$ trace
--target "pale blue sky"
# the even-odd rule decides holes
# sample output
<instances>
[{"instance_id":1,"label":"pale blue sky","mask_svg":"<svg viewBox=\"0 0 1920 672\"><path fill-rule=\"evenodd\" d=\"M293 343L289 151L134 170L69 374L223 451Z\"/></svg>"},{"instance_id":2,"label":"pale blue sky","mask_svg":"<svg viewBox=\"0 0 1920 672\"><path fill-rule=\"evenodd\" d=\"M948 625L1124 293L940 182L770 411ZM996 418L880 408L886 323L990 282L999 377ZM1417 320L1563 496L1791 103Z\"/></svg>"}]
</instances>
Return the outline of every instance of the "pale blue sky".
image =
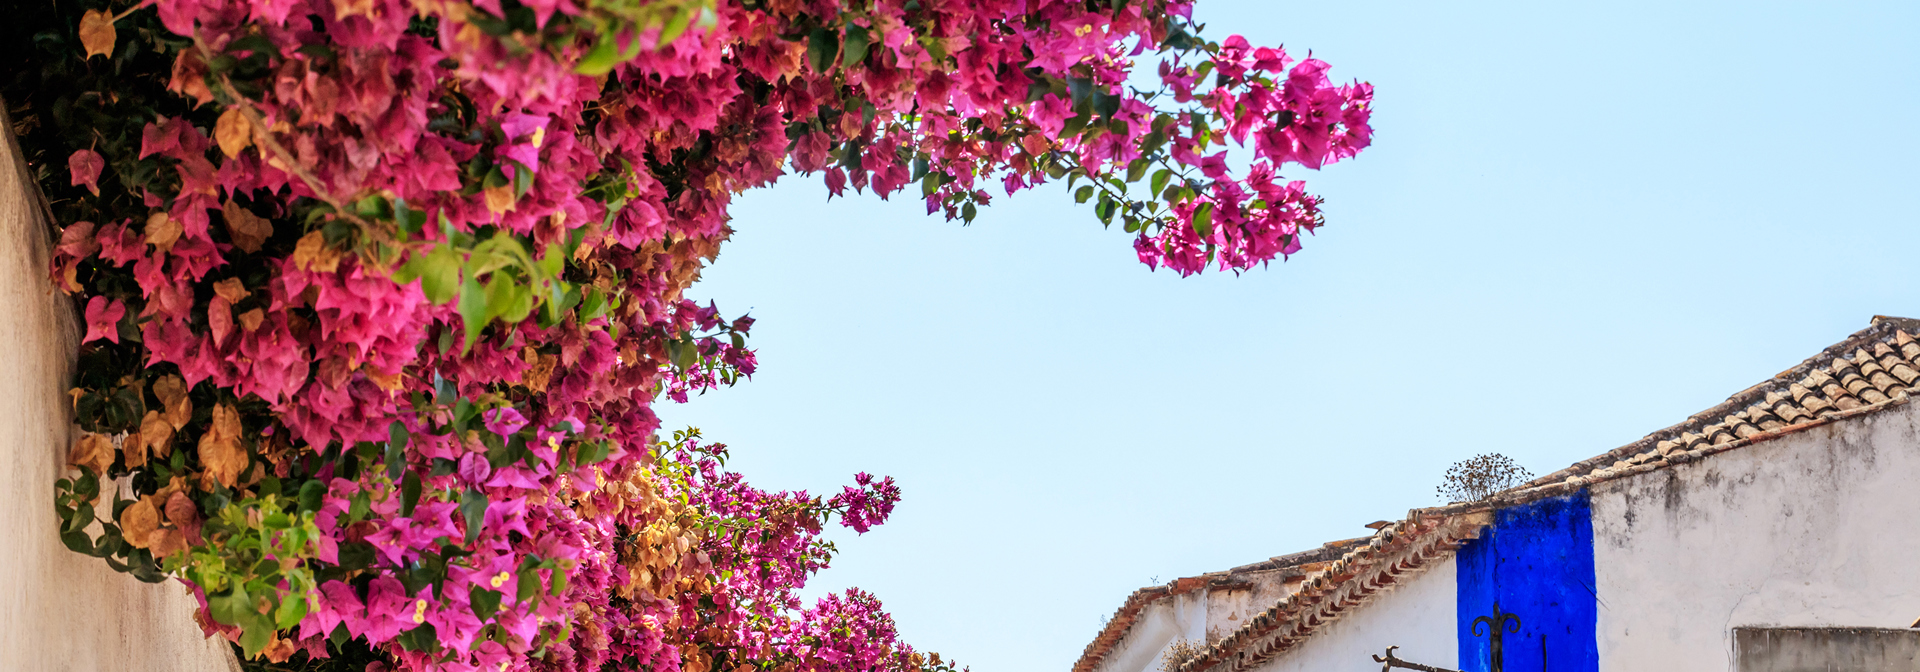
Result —
<instances>
[{"instance_id":1,"label":"pale blue sky","mask_svg":"<svg viewBox=\"0 0 1920 672\"><path fill-rule=\"evenodd\" d=\"M1920 3L1610 2L1282 2L1201 0L1197 15L1217 40L1231 32L1329 60L1335 77L1376 84L1376 145L1355 161L1299 175L1327 199L1328 225L1292 261L1247 274L1184 279L1137 264L1126 237L1052 189L1000 200L969 227L925 216L921 203L857 198L826 203L816 180L796 178L737 203L734 238L692 296L715 299L728 314L751 309L763 368L753 381L660 412L670 426L693 424L734 448L734 465L762 487L834 492L858 470L897 477L906 496L890 523L862 537L838 533L842 556L814 588L866 587L884 599L909 641L989 672L1063 672L1131 590L1363 534L1362 524L1438 503L1433 492L1449 462L1498 451L1543 474L1641 437L1795 364L1882 314L1919 316L1920 192Z\"/></svg>"}]
</instances>

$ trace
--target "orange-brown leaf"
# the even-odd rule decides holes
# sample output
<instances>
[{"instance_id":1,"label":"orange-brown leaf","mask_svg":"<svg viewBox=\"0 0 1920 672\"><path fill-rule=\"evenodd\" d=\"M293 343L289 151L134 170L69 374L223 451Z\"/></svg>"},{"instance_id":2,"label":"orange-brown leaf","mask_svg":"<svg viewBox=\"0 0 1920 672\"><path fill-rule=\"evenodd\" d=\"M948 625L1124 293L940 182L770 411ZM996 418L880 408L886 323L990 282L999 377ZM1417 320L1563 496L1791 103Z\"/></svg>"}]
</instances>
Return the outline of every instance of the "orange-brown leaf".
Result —
<instances>
[{"instance_id":1,"label":"orange-brown leaf","mask_svg":"<svg viewBox=\"0 0 1920 672\"><path fill-rule=\"evenodd\" d=\"M153 504L150 496L138 500L123 510L118 520L122 535L128 544L138 548L148 548L155 531L159 528L160 522L158 509Z\"/></svg>"},{"instance_id":2,"label":"orange-brown leaf","mask_svg":"<svg viewBox=\"0 0 1920 672\"><path fill-rule=\"evenodd\" d=\"M258 308L254 308L238 316L238 319L243 329L249 333L255 331L264 320L264 314L262 310Z\"/></svg>"},{"instance_id":3,"label":"orange-brown leaf","mask_svg":"<svg viewBox=\"0 0 1920 672\"><path fill-rule=\"evenodd\" d=\"M323 234L317 230L307 234L300 239L291 258L297 268L319 272L335 272L342 255L339 251L326 244Z\"/></svg>"},{"instance_id":4,"label":"orange-brown leaf","mask_svg":"<svg viewBox=\"0 0 1920 672\"><path fill-rule=\"evenodd\" d=\"M111 13L99 10L89 10L84 13L78 27L78 32L82 45L86 50L88 59L95 55L111 56L115 45L117 34Z\"/></svg>"},{"instance_id":5,"label":"orange-brown leaf","mask_svg":"<svg viewBox=\"0 0 1920 672\"><path fill-rule=\"evenodd\" d=\"M515 200L513 190L509 184L496 187L490 187L483 189L485 204L489 211L494 214L499 214L515 210Z\"/></svg>"},{"instance_id":6,"label":"orange-brown leaf","mask_svg":"<svg viewBox=\"0 0 1920 672\"><path fill-rule=\"evenodd\" d=\"M205 80L210 72L197 49L181 49L175 62L168 88L182 95L195 99L197 106L213 100L213 95Z\"/></svg>"},{"instance_id":7,"label":"orange-brown leaf","mask_svg":"<svg viewBox=\"0 0 1920 672\"><path fill-rule=\"evenodd\" d=\"M156 211L149 216L145 226L146 242L153 245L161 252L168 252L183 233L181 224L172 218L164 211Z\"/></svg>"},{"instance_id":8,"label":"orange-brown leaf","mask_svg":"<svg viewBox=\"0 0 1920 672\"><path fill-rule=\"evenodd\" d=\"M225 299L230 303L237 303L250 295L240 278L230 278L213 283L215 294Z\"/></svg>"},{"instance_id":9,"label":"orange-brown leaf","mask_svg":"<svg viewBox=\"0 0 1920 672\"><path fill-rule=\"evenodd\" d=\"M168 375L162 377L153 384L152 389L154 393L166 409L165 418L176 430L182 428L192 419L192 405L184 380L178 375Z\"/></svg>"},{"instance_id":10,"label":"orange-brown leaf","mask_svg":"<svg viewBox=\"0 0 1920 672\"><path fill-rule=\"evenodd\" d=\"M277 664L286 662L295 653L299 651L292 640L279 638L276 635L262 651L262 655L271 663Z\"/></svg>"},{"instance_id":11,"label":"orange-brown leaf","mask_svg":"<svg viewBox=\"0 0 1920 672\"><path fill-rule=\"evenodd\" d=\"M187 548L185 536L181 531L175 529L164 528L153 531L148 537L148 548L156 560L164 558Z\"/></svg>"},{"instance_id":12,"label":"orange-brown leaf","mask_svg":"<svg viewBox=\"0 0 1920 672\"><path fill-rule=\"evenodd\" d=\"M213 408L211 425L202 436L198 446L198 455L206 477L232 488L237 484L240 475L249 463L249 457L240 439L241 427L238 413L228 404L218 404Z\"/></svg>"},{"instance_id":13,"label":"orange-brown leaf","mask_svg":"<svg viewBox=\"0 0 1920 672\"><path fill-rule=\"evenodd\" d=\"M110 439L106 435L90 432L83 432L70 449L68 460L73 466L89 469L97 475L104 476L113 463L115 450Z\"/></svg>"},{"instance_id":14,"label":"orange-brown leaf","mask_svg":"<svg viewBox=\"0 0 1920 672\"><path fill-rule=\"evenodd\" d=\"M145 465L148 458L148 449L143 432L135 431L127 434L121 443L120 450L125 466L130 469L135 469Z\"/></svg>"},{"instance_id":15,"label":"orange-brown leaf","mask_svg":"<svg viewBox=\"0 0 1920 672\"><path fill-rule=\"evenodd\" d=\"M381 389L391 394L398 392L402 387L402 376L397 373L391 375L385 374L372 367L363 368L363 373Z\"/></svg>"},{"instance_id":16,"label":"orange-brown leaf","mask_svg":"<svg viewBox=\"0 0 1920 672\"><path fill-rule=\"evenodd\" d=\"M231 237L235 246L249 253L257 252L266 239L272 236L273 228L270 221L255 214L243 206L232 200L228 200L223 207L223 214ZM238 299L228 299L233 302Z\"/></svg>"},{"instance_id":17,"label":"orange-brown leaf","mask_svg":"<svg viewBox=\"0 0 1920 672\"><path fill-rule=\"evenodd\" d=\"M228 157L236 157L252 143L252 127L239 107L228 107L218 119L214 131L215 138L223 153Z\"/></svg>"},{"instance_id":18,"label":"orange-brown leaf","mask_svg":"<svg viewBox=\"0 0 1920 672\"><path fill-rule=\"evenodd\" d=\"M532 365L525 376L525 382L528 388L535 393L544 393L550 384L551 376L557 364L558 358L552 354L538 354L532 361Z\"/></svg>"},{"instance_id":19,"label":"orange-brown leaf","mask_svg":"<svg viewBox=\"0 0 1920 672\"><path fill-rule=\"evenodd\" d=\"M142 421L138 434L145 450L160 459L170 458L175 429L166 416L155 410L149 410Z\"/></svg>"}]
</instances>

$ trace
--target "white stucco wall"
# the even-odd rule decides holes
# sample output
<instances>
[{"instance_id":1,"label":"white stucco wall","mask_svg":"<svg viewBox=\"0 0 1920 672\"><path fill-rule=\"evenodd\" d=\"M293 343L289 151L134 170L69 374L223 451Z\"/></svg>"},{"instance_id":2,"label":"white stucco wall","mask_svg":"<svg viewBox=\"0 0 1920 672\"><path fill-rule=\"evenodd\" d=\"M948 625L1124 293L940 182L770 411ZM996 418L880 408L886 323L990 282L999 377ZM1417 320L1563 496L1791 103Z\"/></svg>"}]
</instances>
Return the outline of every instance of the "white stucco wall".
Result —
<instances>
[{"instance_id":1,"label":"white stucco wall","mask_svg":"<svg viewBox=\"0 0 1920 672\"><path fill-rule=\"evenodd\" d=\"M49 236L24 180L4 111L0 115L0 218L0 368L8 384L0 387L0 524L0 669L11 671L111 672L130 671L228 671L234 664L224 642L205 640L191 618L193 601L180 583L147 585L110 569L103 561L68 551L59 540L53 506L53 484L63 470L71 423L65 393L80 332L66 297L54 295L47 280Z\"/></svg>"},{"instance_id":2,"label":"white stucco wall","mask_svg":"<svg viewBox=\"0 0 1920 672\"><path fill-rule=\"evenodd\" d=\"M1095 670L1099 672L1158 672L1162 665L1162 655L1178 640L1205 641L1208 603L1206 589L1155 601L1143 609L1128 632Z\"/></svg>"},{"instance_id":3,"label":"white stucco wall","mask_svg":"<svg viewBox=\"0 0 1920 672\"><path fill-rule=\"evenodd\" d=\"M1382 667L1370 657L1382 654L1388 646L1399 646L1395 656L1415 663L1452 668L1456 666L1458 647L1456 620L1457 593L1455 563L1451 556L1407 582L1344 614L1340 620L1320 629L1306 641L1252 672L1378 672Z\"/></svg>"},{"instance_id":4,"label":"white stucco wall","mask_svg":"<svg viewBox=\"0 0 1920 672\"><path fill-rule=\"evenodd\" d=\"M1920 617L1920 527L1913 519L1920 506L1920 405L1910 405L1815 428L1691 463L1596 486L1592 498L1597 590L1600 601L1597 637L1602 671L1733 670L1730 628L1741 626L1862 626L1906 628Z\"/></svg>"}]
</instances>

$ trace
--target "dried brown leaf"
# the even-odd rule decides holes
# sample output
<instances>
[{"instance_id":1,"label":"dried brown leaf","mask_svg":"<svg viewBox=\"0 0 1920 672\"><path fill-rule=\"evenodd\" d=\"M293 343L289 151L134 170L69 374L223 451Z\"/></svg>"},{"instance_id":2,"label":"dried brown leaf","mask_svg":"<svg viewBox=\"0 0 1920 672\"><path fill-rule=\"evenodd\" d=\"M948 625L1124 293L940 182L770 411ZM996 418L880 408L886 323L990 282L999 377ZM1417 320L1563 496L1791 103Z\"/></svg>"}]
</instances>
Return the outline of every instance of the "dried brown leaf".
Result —
<instances>
[{"instance_id":1,"label":"dried brown leaf","mask_svg":"<svg viewBox=\"0 0 1920 672\"><path fill-rule=\"evenodd\" d=\"M175 529L163 528L154 531L149 537L148 547L153 556L157 559L165 558L176 552L184 550L188 547L183 533Z\"/></svg>"},{"instance_id":2,"label":"dried brown leaf","mask_svg":"<svg viewBox=\"0 0 1920 672\"><path fill-rule=\"evenodd\" d=\"M249 253L258 252L265 240L272 236L273 228L270 221L255 214L243 206L232 200L228 200L223 207L223 213L230 236L235 246Z\"/></svg>"},{"instance_id":3,"label":"dried brown leaf","mask_svg":"<svg viewBox=\"0 0 1920 672\"><path fill-rule=\"evenodd\" d=\"M86 49L88 58L98 55L111 57L116 41L117 35L112 16L109 12L98 10L89 10L84 13L78 27L78 32L82 45Z\"/></svg>"},{"instance_id":4,"label":"dried brown leaf","mask_svg":"<svg viewBox=\"0 0 1920 672\"><path fill-rule=\"evenodd\" d=\"M206 82L209 71L197 49L181 49L174 64L168 89L196 100L196 106L212 101L213 95Z\"/></svg>"},{"instance_id":5,"label":"dried brown leaf","mask_svg":"<svg viewBox=\"0 0 1920 672\"><path fill-rule=\"evenodd\" d=\"M186 492L177 490L163 497L156 494L156 500L165 501L164 510L168 523L182 531L189 543L201 543L200 531L202 523L197 506Z\"/></svg>"},{"instance_id":6,"label":"dried brown leaf","mask_svg":"<svg viewBox=\"0 0 1920 672\"><path fill-rule=\"evenodd\" d=\"M255 331L264 320L264 314L261 309L257 308L245 312L237 317L243 329L249 333Z\"/></svg>"},{"instance_id":7,"label":"dried brown leaf","mask_svg":"<svg viewBox=\"0 0 1920 672\"><path fill-rule=\"evenodd\" d=\"M363 373L381 389L391 394L398 392L402 389L402 377L398 373L387 375L372 367L363 368Z\"/></svg>"},{"instance_id":8,"label":"dried brown leaf","mask_svg":"<svg viewBox=\"0 0 1920 672\"><path fill-rule=\"evenodd\" d=\"M283 663L290 659L293 654L299 651L292 640L280 638L276 635L262 651L262 655L271 663L276 664Z\"/></svg>"},{"instance_id":9,"label":"dried brown leaf","mask_svg":"<svg viewBox=\"0 0 1920 672\"><path fill-rule=\"evenodd\" d=\"M199 441L198 456L202 466L206 471L202 478L209 478L231 488L237 484L241 473L249 465L249 457L240 439L241 427L238 413L228 404L218 404L213 408L211 425Z\"/></svg>"},{"instance_id":10,"label":"dried brown leaf","mask_svg":"<svg viewBox=\"0 0 1920 672\"><path fill-rule=\"evenodd\" d=\"M149 216L145 226L146 242L153 245L161 252L168 252L181 236L183 231L180 223L173 219L165 211L156 211Z\"/></svg>"},{"instance_id":11,"label":"dried brown leaf","mask_svg":"<svg viewBox=\"0 0 1920 672\"><path fill-rule=\"evenodd\" d=\"M160 521L158 509L154 505L149 496L140 499L123 510L118 520L122 535L128 544L138 548L148 548L155 531L159 529Z\"/></svg>"},{"instance_id":12,"label":"dried brown leaf","mask_svg":"<svg viewBox=\"0 0 1920 672\"><path fill-rule=\"evenodd\" d=\"M213 283L215 294L225 299L230 303L238 303L250 294L239 278L230 278Z\"/></svg>"},{"instance_id":13,"label":"dried brown leaf","mask_svg":"<svg viewBox=\"0 0 1920 672\"><path fill-rule=\"evenodd\" d=\"M125 466L130 469L136 469L145 465L148 458L148 449L143 432L135 431L127 434L121 443L120 450Z\"/></svg>"},{"instance_id":14,"label":"dried brown leaf","mask_svg":"<svg viewBox=\"0 0 1920 672\"><path fill-rule=\"evenodd\" d=\"M113 463L115 450L110 439L106 435L90 432L83 432L70 449L68 461L74 466L90 470L97 475L104 476Z\"/></svg>"},{"instance_id":15,"label":"dried brown leaf","mask_svg":"<svg viewBox=\"0 0 1920 672\"><path fill-rule=\"evenodd\" d=\"M494 214L501 214L515 209L515 200L512 187L508 184L496 187L490 187L483 189L485 204L489 211Z\"/></svg>"},{"instance_id":16,"label":"dried brown leaf","mask_svg":"<svg viewBox=\"0 0 1920 672\"><path fill-rule=\"evenodd\" d=\"M154 382L151 389L166 409L165 418L176 430L182 428L192 419L192 405L185 382L179 375L167 375Z\"/></svg>"},{"instance_id":17,"label":"dried brown leaf","mask_svg":"<svg viewBox=\"0 0 1920 672\"><path fill-rule=\"evenodd\" d=\"M313 231L301 238L291 258L297 268L319 272L335 272L342 255L339 251L326 244L324 236L320 231Z\"/></svg>"},{"instance_id":18,"label":"dried brown leaf","mask_svg":"<svg viewBox=\"0 0 1920 672\"><path fill-rule=\"evenodd\" d=\"M218 118L214 131L215 138L223 153L229 157L236 157L252 143L252 128L239 107L229 107Z\"/></svg>"},{"instance_id":19,"label":"dried brown leaf","mask_svg":"<svg viewBox=\"0 0 1920 672\"><path fill-rule=\"evenodd\" d=\"M531 359L532 365L525 376L525 382L528 388L535 393L543 393L547 390L553 372L558 361L557 355L549 354L538 354Z\"/></svg>"},{"instance_id":20,"label":"dried brown leaf","mask_svg":"<svg viewBox=\"0 0 1920 672\"><path fill-rule=\"evenodd\" d=\"M157 411L150 410L144 417L138 434L145 450L158 459L166 459L170 457L175 429L166 416Z\"/></svg>"}]
</instances>

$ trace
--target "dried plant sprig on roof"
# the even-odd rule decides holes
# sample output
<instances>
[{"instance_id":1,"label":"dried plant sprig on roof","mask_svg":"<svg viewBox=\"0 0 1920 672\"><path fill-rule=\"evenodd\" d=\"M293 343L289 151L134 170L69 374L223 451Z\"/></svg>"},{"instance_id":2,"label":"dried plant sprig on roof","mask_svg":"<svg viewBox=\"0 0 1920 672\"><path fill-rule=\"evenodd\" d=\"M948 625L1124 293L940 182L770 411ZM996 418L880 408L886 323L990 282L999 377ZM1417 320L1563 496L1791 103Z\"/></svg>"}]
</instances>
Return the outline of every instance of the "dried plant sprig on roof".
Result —
<instances>
[{"instance_id":1,"label":"dried plant sprig on roof","mask_svg":"<svg viewBox=\"0 0 1920 672\"><path fill-rule=\"evenodd\" d=\"M1534 477L1532 473L1506 456L1497 453L1479 455L1452 465L1445 474L1445 482L1436 488L1439 497L1451 503L1482 501L1500 492L1527 482Z\"/></svg>"}]
</instances>

